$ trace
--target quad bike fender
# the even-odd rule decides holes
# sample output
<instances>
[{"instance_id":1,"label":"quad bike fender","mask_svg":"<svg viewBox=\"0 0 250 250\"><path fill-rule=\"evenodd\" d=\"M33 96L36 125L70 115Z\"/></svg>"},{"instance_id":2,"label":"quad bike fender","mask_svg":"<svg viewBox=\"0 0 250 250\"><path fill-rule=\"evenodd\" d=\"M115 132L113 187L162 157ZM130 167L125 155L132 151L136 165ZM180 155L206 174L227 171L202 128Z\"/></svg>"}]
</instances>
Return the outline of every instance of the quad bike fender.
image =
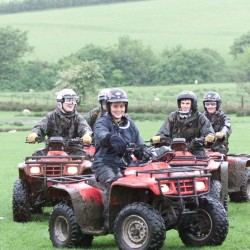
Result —
<instances>
[{"instance_id":1,"label":"quad bike fender","mask_svg":"<svg viewBox=\"0 0 250 250\"><path fill-rule=\"evenodd\" d=\"M17 166L19 173L19 178L21 178L25 175L28 176L29 174L27 168L27 164L24 163L26 162L21 162L23 163L19 163Z\"/></svg>"},{"instance_id":2,"label":"quad bike fender","mask_svg":"<svg viewBox=\"0 0 250 250\"><path fill-rule=\"evenodd\" d=\"M244 180L245 170L250 167L250 158L246 157L234 156L229 156L228 155L227 160L229 164L228 170L229 174L229 192L236 192L240 191L240 187L241 187Z\"/></svg>"},{"instance_id":3,"label":"quad bike fender","mask_svg":"<svg viewBox=\"0 0 250 250\"><path fill-rule=\"evenodd\" d=\"M157 196L161 194L158 183L155 179L156 178L144 177L146 176L139 177L135 177L135 178L127 176L128 177L118 179L117 181L113 183L112 188L113 189L119 188L128 189L134 189L132 190L141 189L150 190Z\"/></svg>"},{"instance_id":4,"label":"quad bike fender","mask_svg":"<svg viewBox=\"0 0 250 250\"><path fill-rule=\"evenodd\" d=\"M83 233L89 233L93 234L93 232L100 230L103 225L103 204L102 191L89 185L84 182L80 182L72 184L56 184L48 188L46 194L49 199L54 198L64 202L66 201L72 205L75 217L78 224L80 226Z\"/></svg>"},{"instance_id":5,"label":"quad bike fender","mask_svg":"<svg viewBox=\"0 0 250 250\"><path fill-rule=\"evenodd\" d=\"M228 172L228 162L224 161L221 163L220 172L220 179L219 179L221 182L222 187L221 192L222 197L227 197L228 195L228 179L229 181Z\"/></svg>"}]
</instances>

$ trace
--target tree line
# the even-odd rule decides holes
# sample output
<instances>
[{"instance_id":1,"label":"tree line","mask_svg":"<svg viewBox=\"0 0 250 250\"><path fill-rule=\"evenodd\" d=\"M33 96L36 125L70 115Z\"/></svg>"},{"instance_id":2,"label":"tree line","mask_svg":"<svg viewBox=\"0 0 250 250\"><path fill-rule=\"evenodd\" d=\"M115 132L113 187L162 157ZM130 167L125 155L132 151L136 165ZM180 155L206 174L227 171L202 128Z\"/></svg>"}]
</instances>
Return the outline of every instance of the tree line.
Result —
<instances>
[{"instance_id":1,"label":"tree line","mask_svg":"<svg viewBox=\"0 0 250 250\"><path fill-rule=\"evenodd\" d=\"M231 53L234 58L234 63L230 65L214 50L208 48L200 49L186 49L181 46L177 46L173 48L165 48L162 52L157 54L152 50L150 46L145 46L142 41L132 39L127 36L119 37L117 44L108 46L98 46L93 44L89 44L68 56L61 58L55 63L50 63L38 60L32 61L25 61L24 57L27 53L31 53L33 49L28 42L27 32L7 26L9 27L0 27L0 90L13 91L28 91L31 89L38 91L48 90L70 86L75 88L83 97L87 91L92 91L99 86L105 87L116 86L136 86L181 84L200 83L227 82L237 81L242 87L246 88L246 92L250 94L249 82L250 78L250 51L249 46L250 42L250 32L235 40L231 48ZM246 37L249 37L249 43L246 42Z\"/></svg>"},{"instance_id":2,"label":"tree line","mask_svg":"<svg viewBox=\"0 0 250 250\"><path fill-rule=\"evenodd\" d=\"M93 5L101 4L116 3L123 2L140 1L144 1L142 0L13 0L6 2L0 3L0 14L7 14L21 12L33 11L37 11L51 9L75 7Z\"/></svg>"}]
</instances>

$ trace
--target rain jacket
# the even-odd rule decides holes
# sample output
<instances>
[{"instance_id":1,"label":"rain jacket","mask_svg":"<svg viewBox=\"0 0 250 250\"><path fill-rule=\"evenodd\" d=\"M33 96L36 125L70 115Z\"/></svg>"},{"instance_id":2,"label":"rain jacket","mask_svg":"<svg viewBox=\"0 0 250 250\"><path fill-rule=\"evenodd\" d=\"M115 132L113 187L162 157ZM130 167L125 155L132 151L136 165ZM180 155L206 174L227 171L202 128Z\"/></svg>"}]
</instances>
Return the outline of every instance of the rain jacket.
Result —
<instances>
[{"instance_id":1,"label":"rain jacket","mask_svg":"<svg viewBox=\"0 0 250 250\"><path fill-rule=\"evenodd\" d=\"M225 137L222 139L218 139L215 144L211 147L213 151L218 151L223 153L227 153L229 151L228 146L228 139L230 135L232 132L231 123L230 119L223 111L219 110L216 113L212 114L210 114L206 111L204 111L205 116L206 116L212 125L213 128L215 132L220 132L224 133Z\"/></svg>"},{"instance_id":2,"label":"rain jacket","mask_svg":"<svg viewBox=\"0 0 250 250\"><path fill-rule=\"evenodd\" d=\"M66 140L78 137L81 137L86 134L92 135L92 131L86 121L78 112L74 110L70 115L64 113L58 108L53 111L49 113L36 124L32 131L33 132L44 138L46 136L49 138L53 136L60 136L64 138Z\"/></svg>"},{"instance_id":3,"label":"rain jacket","mask_svg":"<svg viewBox=\"0 0 250 250\"><path fill-rule=\"evenodd\" d=\"M183 119L185 118L180 118L178 109L177 111L171 112L168 116L160 129L157 134L158 135L171 138L171 139L176 138L185 138L188 143L190 143L193 139L198 138L203 138L210 133L214 134L214 131L211 124L204 114L201 113L197 111L196 110L193 114L193 111L190 117Z\"/></svg>"},{"instance_id":4,"label":"rain jacket","mask_svg":"<svg viewBox=\"0 0 250 250\"><path fill-rule=\"evenodd\" d=\"M106 139L106 138L109 133L113 133L121 137L125 141L128 146L130 142L139 145L143 145L145 144L143 140L140 136L137 127L131 119L127 117L123 117L121 122L119 124L114 121L110 115L107 113L101 117L96 123L94 130L95 131L94 136L96 151L92 168L94 171L98 168L107 166L116 167L126 167L132 161L130 154L126 154L122 157L115 151Z\"/></svg>"}]
</instances>

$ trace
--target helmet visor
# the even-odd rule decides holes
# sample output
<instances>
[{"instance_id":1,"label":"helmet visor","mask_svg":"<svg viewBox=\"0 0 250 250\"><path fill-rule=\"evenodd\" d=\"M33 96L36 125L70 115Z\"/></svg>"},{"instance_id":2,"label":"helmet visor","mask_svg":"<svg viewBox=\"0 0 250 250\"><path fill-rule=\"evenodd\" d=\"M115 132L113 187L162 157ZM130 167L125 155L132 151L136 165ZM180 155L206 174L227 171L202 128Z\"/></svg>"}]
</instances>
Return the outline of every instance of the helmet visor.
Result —
<instances>
[{"instance_id":1,"label":"helmet visor","mask_svg":"<svg viewBox=\"0 0 250 250\"><path fill-rule=\"evenodd\" d=\"M205 106L206 108L211 107L217 107L217 102L205 102Z\"/></svg>"},{"instance_id":2,"label":"helmet visor","mask_svg":"<svg viewBox=\"0 0 250 250\"><path fill-rule=\"evenodd\" d=\"M77 104L78 99L76 98L64 98L64 103L67 104Z\"/></svg>"}]
</instances>

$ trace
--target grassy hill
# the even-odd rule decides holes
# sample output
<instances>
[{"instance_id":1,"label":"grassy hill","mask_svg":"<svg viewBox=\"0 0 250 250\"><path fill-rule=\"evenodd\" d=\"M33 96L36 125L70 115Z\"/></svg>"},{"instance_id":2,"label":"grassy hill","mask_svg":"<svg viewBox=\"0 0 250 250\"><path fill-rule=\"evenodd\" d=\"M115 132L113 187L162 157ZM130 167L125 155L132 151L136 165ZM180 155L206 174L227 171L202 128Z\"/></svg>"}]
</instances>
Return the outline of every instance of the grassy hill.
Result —
<instances>
[{"instance_id":1,"label":"grassy hill","mask_svg":"<svg viewBox=\"0 0 250 250\"><path fill-rule=\"evenodd\" d=\"M25 30L29 30L29 40L31 45L35 48L34 52L30 57L45 60L54 61L61 57L68 55L89 43L100 45L116 44L119 36L128 35L134 39L140 39L146 44L151 46L154 50L158 52L167 47L171 47L181 44L186 48L201 48L208 47L216 50L224 57L229 59L229 49L235 39L249 30L250 17L249 13L250 5L250 1L244 0L235 1L231 0L212 1L206 0L191 0L187 1L179 0L153 0L149 1L134 2L94 6L26 13L5 15L0 15L0 26L10 25Z\"/></svg>"}]
</instances>

